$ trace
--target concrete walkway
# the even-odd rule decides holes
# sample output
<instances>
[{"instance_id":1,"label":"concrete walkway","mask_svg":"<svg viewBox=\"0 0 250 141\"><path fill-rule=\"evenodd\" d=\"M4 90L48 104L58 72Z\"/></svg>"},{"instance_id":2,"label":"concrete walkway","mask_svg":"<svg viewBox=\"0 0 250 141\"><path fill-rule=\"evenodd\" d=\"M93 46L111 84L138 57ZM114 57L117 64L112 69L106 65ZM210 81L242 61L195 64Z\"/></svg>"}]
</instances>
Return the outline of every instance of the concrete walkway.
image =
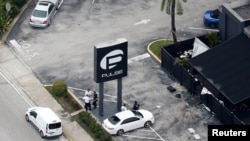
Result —
<instances>
[{"instance_id":1,"label":"concrete walkway","mask_svg":"<svg viewBox=\"0 0 250 141\"><path fill-rule=\"evenodd\" d=\"M17 91L24 99L32 99L30 100L26 100L27 103L31 106L42 106L49 107L62 119L63 125L63 131L65 135L65 139L62 140L75 141L82 141L83 139L86 141L94 141L92 137L84 130L74 121L72 119L70 113L66 113L62 107L57 102L48 92L40 82L34 75L31 69L17 56L13 50L6 45L1 42L0 43L0 71L9 81L9 82Z\"/></svg>"},{"instance_id":2,"label":"concrete walkway","mask_svg":"<svg viewBox=\"0 0 250 141\"><path fill-rule=\"evenodd\" d=\"M42 106L49 107L55 112L56 112L59 117L61 117L63 125L63 131L64 135L62 140L66 141L94 141L94 139L74 121L73 121L71 117L71 113L66 113L62 107L57 102L47 91L37 78L34 75L32 71L12 49L7 45L3 43L8 36L9 32L11 32L12 28L18 20L21 15L32 1L33 0L28 0L27 4L22 8L19 14L13 21L9 27L7 31L3 36L0 42L0 71L6 78L9 82L17 91L24 99L32 99L25 101L31 106Z\"/></svg>"}]
</instances>

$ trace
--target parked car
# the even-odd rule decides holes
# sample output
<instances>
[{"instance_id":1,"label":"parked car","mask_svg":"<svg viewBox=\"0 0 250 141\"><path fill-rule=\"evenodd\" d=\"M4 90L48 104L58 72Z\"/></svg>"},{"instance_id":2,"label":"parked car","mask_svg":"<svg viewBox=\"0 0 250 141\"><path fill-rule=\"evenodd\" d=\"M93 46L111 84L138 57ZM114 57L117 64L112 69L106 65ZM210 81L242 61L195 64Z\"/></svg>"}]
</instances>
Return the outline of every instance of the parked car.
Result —
<instances>
[{"instance_id":1,"label":"parked car","mask_svg":"<svg viewBox=\"0 0 250 141\"><path fill-rule=\"evenodd\" d=\"M119 112L111 116L103 121L102 126L109 134L113 135L117 135L119 136L124 134L125 132L133 130L144 127L148 128L149 127L154 123L154 118L153 114L149 111L142 109L141 109L134 111L128 110Z\"/></svg>"},{"instance_id":2,"label":"parked car","mask_svg":"<svg viewBox=\"0 0 250 141\"><path fill-rule=\"evenodd\" d=\"M38 0L38 1L33 11L32 12L29 22L29 24L33 27L46 27L50 25L52 20L55 15L57 11L60 7L63 1L64 0Z\"/></svg>"},{"instance_id":3,"label":"parked car","mask_svg":"<svg viewBox=\"0 0 250 141\"><path fill-rule=\"evenodd\" d=\"M44 107L30 107L32 108L28 108L25 114L25 117L28 122L31 122L38 131L40 134L41 138L48 137L58 136L62 135L62 124L60 119L50 108Z\"/></svg>"},{"instance_id":4,"label":"parked car","mask_svg":"<svg viewBox=\"0 0 250 141\"><path fill-rule=\"evenodd\" d=\"M203 20L205 26L207 27L214 28L218 28L219 26L219 18L220 12L217 8L216 10L209 10L205 11L205 12Z\"/></svg>"}]
</instances>

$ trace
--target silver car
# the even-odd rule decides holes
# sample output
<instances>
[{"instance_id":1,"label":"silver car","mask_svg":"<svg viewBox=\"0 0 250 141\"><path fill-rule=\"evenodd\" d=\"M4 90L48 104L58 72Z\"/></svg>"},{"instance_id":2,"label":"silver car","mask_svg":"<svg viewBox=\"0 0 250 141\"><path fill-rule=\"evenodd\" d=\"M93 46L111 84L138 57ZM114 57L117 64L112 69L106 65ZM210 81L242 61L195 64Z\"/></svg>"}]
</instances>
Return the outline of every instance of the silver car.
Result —
<instances>
[{"instance_id":1,"label":"silver car","mask_svg":"<svg viewBox=\"0 0 250 141\"><path fill-rule=\"evenodd\" d=\"M50 25L53 18L57 11L60 7L63 1L64 0L39 0L36 5L32 13L29 23L32 27L46 27Z\"/></svg>"}]
</instances>

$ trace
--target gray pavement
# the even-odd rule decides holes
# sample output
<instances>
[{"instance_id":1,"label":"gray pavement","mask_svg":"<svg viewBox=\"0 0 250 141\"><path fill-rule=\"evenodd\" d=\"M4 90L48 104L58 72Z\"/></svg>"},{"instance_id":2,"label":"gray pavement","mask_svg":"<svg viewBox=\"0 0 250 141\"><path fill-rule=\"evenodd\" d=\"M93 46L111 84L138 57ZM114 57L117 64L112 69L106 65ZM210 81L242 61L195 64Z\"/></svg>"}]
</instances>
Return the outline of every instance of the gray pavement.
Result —
<instances>
[{"instance_id":1,"label":"gray pavement","mask_svg":"<svg viewBox=\"0 0 250 141\"><path fill-rule=\"evenodd\" d=\"M82 141L83 139L86 141L94 141L94 139L71 118L71 114L64 111L64 110L48 92L36 77L32 71L12 49L9 49L9 46L2 42L5 41L12 29L12 28L18 20L21 15L32 1L33 0L29 0L25 6L21 10L20 14L15 18L5 34L4 34L0 43L0 70L13 85L16 89L23 97L30 106L42 106L49 107L56 112L59 117L61 117L63 125L63 130L64 136L61 137L61 140L66 141Z\"/></svg>"},{"instance_id":2,"label":"gray pavement","mask_svg":"<svg viewBox=\"0 0 250 141\"><path fill-rule=\"evenodd\" d=\"M193 140L193 138L187 131L188 128L193 127L201 136L203 140L206 140L206 125L214 121L213 117L204 112L197 106L195 106L196 102L179 84L164 73L160 68L159 64L155 63L155 60L150 57L146 59L129 64L130 73L128 77L124 78L124 88L129 88L129 91L124 91L124 99L128 101L128 103L133 103L133 99L139 99L143 108L148 109L154 112L157 122L153 128L153 132L158 131L154 134L161 135L155 140L170 140L172 141ZM91 137L74 122L70 119L70 114L65 112L48 93L43 86L41 78L38 80L34 74L37 70L35 66L32 70L19 57L23 56L16 54L15 49L10 49L10 47L1 43L0 46L0 71L6 75L9 79L25 97L27 96L32 100L30 105L37 105L50 107L62 118L64 126L64 130L68 140L75 141L84 139L84 141L92 141ZM107 116L117 111L113 105L117 103L105 102L106 103L104 110L110 110L105 112L104 117L99 117L100 121ZM187 9L196 9L193 7L203 7L202 9L209 5L215 5L215 1L209 1L205 4L195 1L191 1L191 6L186 6ZM130 56L133 57L145 51L140 49L140 51L135 53L135 47L140 46L134 43L134 38L131 38L130 42L132 47ZM114 91L116 83L108 82L105 90L110 93ZM70 82L73 81L71 86L77 87L84 84L72 79L74 73L70 73ZM170 85L176 87L177 91L174 93L169 93L165 88ZM203 23L199 21L196 23L197 19L191 19L187 16L188 20L185 21L185 27L190 24L186 24L189 21L194 22L198 25ZM45 67L43 71L53 72L59 75L63 73L58 73L59 69L52 70L51 68ZM134 135L126 138L119 137L116 139L122 141L131 139L135 140ZM37 45L37 49L44 51L46 45L39 46L36 42L31 42ZM86 83L92 82L89 75L85 75L84 79ZM76 97L84 93L82 92L71 89ZM38 60L41 64L42 59L47 59L42 57L32 60L35 65ZM149 134L148 131L141 136L139 136L137 140L145 140L142 137ZM143 45L149 42L143 35L142 39ZM86 38L85 46L93 43ZM92 69L90 67L84 74L92 73ZM174 94L181 94L182 98L180 99L175 97ZM97 110L93 110L92 113L98 117ZM195 16L200 18L201 12L195 12L199 16ZM20 28L26 32L30 29ZM74 42L78 46L72 45L76 49L80 46ZM12 33L15 34L20 34L20 31ZM72 22L70 19L63 22ZM77 27L71 29L73 30L80 29ZM186 32L180 33L186 36ZM49 38L55 38L52 34ZM89 58L85 61L91 62ZM56 20L53 25L57 25ZM90 30L92 35L94 30ZM60 32L55 32L57 36ZM187 15L191 14L191 13L186 12ZM184 16L180 18L185 20ZM69 4L65 6L65 10L67 7ZM50 46L52 42L48 42ZM58 47L65 43L61 43ZM68 47L72 47L71 45L67 45ZM90 88L96 89L94 86ZM132 133L138 134L136 131ZM58 27L63 28L63 25ZM158 39L158 36L153 37ZM77 72L77 79L79 75ZM133 34L130 30L129 33ZM92 85L95 86L96 82ZM68 14L66 11L64 14ZM136 27L132 27L133 30ZM67 42L73 42L71 40ZM142 72L139 74L136 72ZM68 32L64 30L63 32Z\"/></svg>"},{"instance_id":3,"label":"gray pavement","mask_svg":"<svg viewBox=\"0 0 250 141\"><path fill-rule=\"evenodd\" d=\"M16 89L27 101L26 102L31 106L44 106L49 107L54 111L56 112L58 116L62 119L63 127L63 131L65 136L60 140L67 141L65 140L72 141L82 141L84 138L84 141L94 141L92 137L84 130L74 121L72 120L70 114L64 111L64 110L56 101L47 91L37 78L36 78L31 70L15 53L10 51L12 50L8 48L8 46L1 42L0 43L0 71L6 76Z\"/></svg>"}]
</instances>

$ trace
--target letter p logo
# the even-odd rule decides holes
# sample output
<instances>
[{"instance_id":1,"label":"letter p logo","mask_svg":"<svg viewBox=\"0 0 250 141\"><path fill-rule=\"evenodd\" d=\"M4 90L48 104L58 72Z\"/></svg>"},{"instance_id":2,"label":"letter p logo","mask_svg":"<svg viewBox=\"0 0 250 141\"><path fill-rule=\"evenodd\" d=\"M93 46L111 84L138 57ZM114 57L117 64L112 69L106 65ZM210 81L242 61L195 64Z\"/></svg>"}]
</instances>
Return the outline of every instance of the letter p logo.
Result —
<instances>
[{"instance_id":1,"label":"letter p logo","mask_svg":"<svg viewBox=\"0 0 250 141\"><path fill-rule=\"evenodd\" d=\"M124 54L122 50L116 49L118 50L114 50L105 55L102 59L100 63L100 67L104 70L108 70L113 68L117 66L118 63L122 61L123 57L122 59L123 54Z\"/></svg>"}]
</instances>

